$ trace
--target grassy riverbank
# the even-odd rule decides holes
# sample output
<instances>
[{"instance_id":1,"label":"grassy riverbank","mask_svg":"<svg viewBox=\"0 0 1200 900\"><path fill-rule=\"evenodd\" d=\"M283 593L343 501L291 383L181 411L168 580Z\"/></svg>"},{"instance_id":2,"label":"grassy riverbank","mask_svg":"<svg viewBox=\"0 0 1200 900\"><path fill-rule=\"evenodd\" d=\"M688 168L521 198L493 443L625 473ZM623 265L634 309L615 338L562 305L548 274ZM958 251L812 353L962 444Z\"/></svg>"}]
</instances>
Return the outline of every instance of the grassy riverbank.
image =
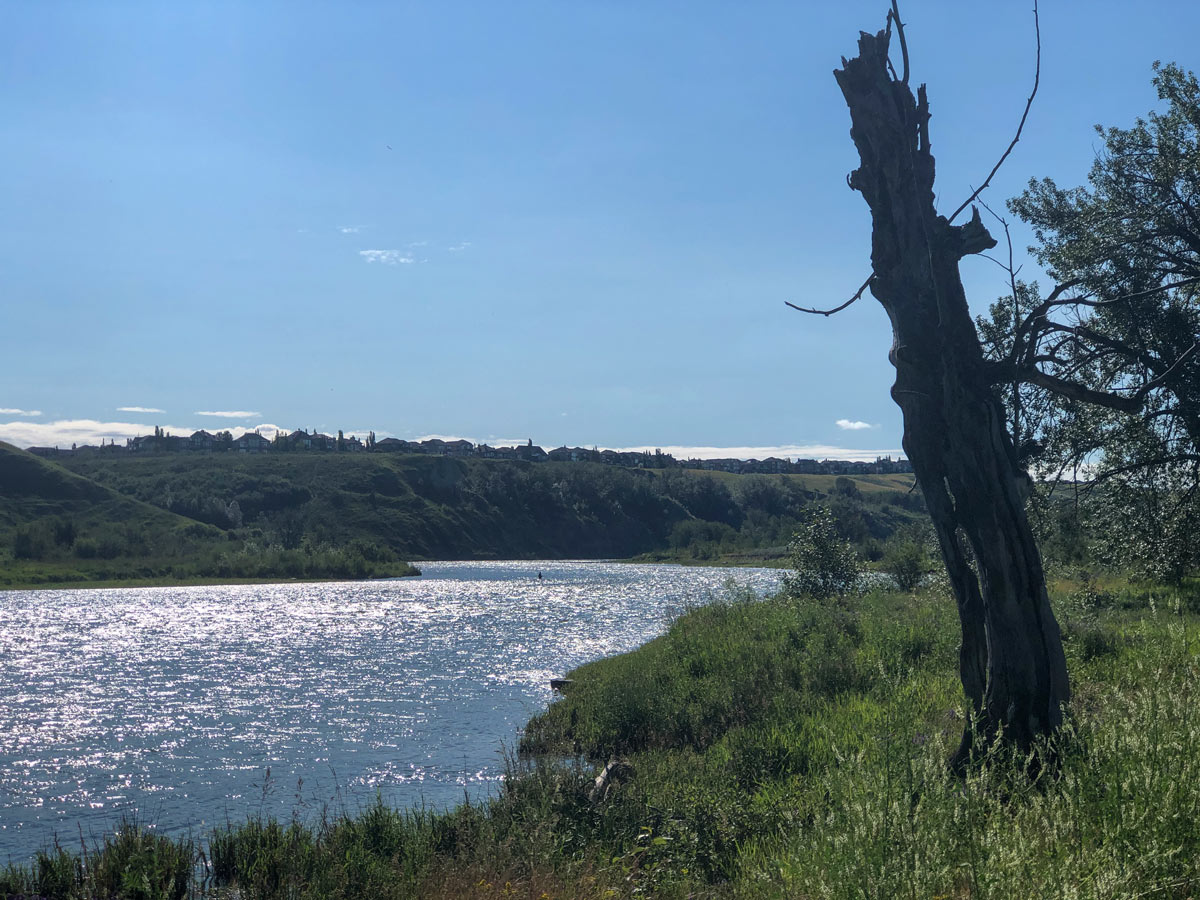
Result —
<instances>
[{"instance_id":1,"label":"grassy riverbank","mask_svg":"<svg viewBox=\"0 0 1200 900\"><path fill-rule=\"evenodd\" d=\"M916 595L879 592L830 606L734 596L680 616L668 633L634 652L583 666L567 696L529 724L522 745L532 755L514 763L498 798L445 813L392 811L381 806L296 824L253 820L207 835L206 850L129 828L83 859L59 850L0 874L0 894L39 893L47 897L163 896L320 897L883 897L1189 897L1200 882L1200 585L1180 589L1059 581L1054 600L1063 621L1075 692L1059 772L1034 784L1000 758L962 782L944 768L963 725L955 667L956 620L951 602L935 588ZM597 768L614 757L624 760L605 790L595 791ZM575 753L589 761L553 762Z\"/></svg>"}]
</instances>

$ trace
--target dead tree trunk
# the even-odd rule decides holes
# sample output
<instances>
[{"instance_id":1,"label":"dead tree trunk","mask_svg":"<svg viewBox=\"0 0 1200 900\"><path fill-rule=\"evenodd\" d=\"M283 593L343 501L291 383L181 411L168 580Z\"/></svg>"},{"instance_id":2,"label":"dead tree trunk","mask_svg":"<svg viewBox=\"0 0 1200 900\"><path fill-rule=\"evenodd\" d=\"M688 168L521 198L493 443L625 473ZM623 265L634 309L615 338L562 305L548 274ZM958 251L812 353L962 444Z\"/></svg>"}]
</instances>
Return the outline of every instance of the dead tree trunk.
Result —
<instances>
[{"instance_id":1,"label":"dead tree trunk","mask_svg":"<svg viewBox=\"0 0 1200 900\"><path fill-rule=\"evenodd\" d=\"M1049 605L1041 559L1024 510L1031 480L1018 464L1001 406L984 371L984 361L957 267L961 257L995 246L976 211L970 223L955 227L934 210L934 164L930 151L928 102L923 85L916 100L905 82L888 73L889 32L860 35L858 56L834 73L852 114L851 134L862 164L849 178L850 186L864 195L872 213L872 292L889 314L895 336L890 358L898 374L891 394L904 413L903 444L925 495L958 605L963 636L960 651L961 679L976 720L966 728L955 762L965 763L976 743L1001 738L1024 750L1059 727L1070 690L1059 628Z\"/></svg>"}]
</instances>

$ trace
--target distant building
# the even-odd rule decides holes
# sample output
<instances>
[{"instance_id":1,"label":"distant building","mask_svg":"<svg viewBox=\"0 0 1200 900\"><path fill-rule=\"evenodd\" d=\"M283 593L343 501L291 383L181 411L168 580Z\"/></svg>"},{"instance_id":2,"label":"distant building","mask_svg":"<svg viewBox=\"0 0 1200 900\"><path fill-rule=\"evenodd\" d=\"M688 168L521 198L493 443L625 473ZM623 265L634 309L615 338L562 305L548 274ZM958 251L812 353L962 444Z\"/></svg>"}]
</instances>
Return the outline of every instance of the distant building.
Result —
<instances>
[{"instance_id":1,"label":"distant building","mask_svg":"<svg viewBox=\"0 0 1200 900\"><path fill-rule=\"evenodd\" d=\"M248 432L233 441L234 448L237 452L256 453L261 453L266 452L271 448L271 442L261 435L255 432Z\"/></svg>"}]
</instances>

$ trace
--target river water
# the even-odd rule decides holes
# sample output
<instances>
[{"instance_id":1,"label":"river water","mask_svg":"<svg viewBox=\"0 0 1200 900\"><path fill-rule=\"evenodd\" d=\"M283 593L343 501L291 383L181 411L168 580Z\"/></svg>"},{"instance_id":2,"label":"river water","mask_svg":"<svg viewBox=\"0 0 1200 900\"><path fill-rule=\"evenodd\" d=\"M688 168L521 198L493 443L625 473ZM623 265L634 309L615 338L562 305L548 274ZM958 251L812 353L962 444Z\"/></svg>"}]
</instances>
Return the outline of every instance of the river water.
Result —
<instances>
[{"instance_id":1,"label":"river water","mask_svg":"<svg viewBox=\"0 0 1200 900\"><path fill-rule=\"evenodd\" d=\"M514 747L520 726L551 699L549 680L584 662L632 649L662 631L671 614L719 595L729 578L763 593L777 588L777 570L702 568L598 562L422 563L422 577L372 582L0 592L0 863L24 861L56 840L71 850L93 841L130 816L167 833L202 835L215 825L259 814L303 818L361 808L379 795L389 804L444 807L494 791L503 771L502 747Z\"/></svg>"}]
</instances>

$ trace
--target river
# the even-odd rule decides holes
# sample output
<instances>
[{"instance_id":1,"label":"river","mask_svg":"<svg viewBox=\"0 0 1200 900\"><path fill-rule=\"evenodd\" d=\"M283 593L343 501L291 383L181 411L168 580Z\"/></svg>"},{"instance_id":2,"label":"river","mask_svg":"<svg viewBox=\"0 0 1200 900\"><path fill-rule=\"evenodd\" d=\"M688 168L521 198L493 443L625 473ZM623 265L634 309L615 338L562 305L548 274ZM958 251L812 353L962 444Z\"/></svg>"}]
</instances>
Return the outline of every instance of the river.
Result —
<instances>
[{"instance_id":1,"label":"river","mask_svg":"<svg viewBox=\"0 0 1200 900\"><path fill-rule=\"evenodd\" d=\"M763 593L777 588L778 570L703 568L618 563L549 562L423 563L420 578L363 582L0 592L0 862L26 862L36 850L59 843L71 850L97 839L127 817L169 833L201 836L212 826L262 813L287 818L358 810L379 795L389 804L444 807L494 791L503 773L502 747L514 747L521 725L551 700L549 680L586 661L632 649L662 631L673 613L718 596L729 578Z\"/></svg>"}]
</instances>

